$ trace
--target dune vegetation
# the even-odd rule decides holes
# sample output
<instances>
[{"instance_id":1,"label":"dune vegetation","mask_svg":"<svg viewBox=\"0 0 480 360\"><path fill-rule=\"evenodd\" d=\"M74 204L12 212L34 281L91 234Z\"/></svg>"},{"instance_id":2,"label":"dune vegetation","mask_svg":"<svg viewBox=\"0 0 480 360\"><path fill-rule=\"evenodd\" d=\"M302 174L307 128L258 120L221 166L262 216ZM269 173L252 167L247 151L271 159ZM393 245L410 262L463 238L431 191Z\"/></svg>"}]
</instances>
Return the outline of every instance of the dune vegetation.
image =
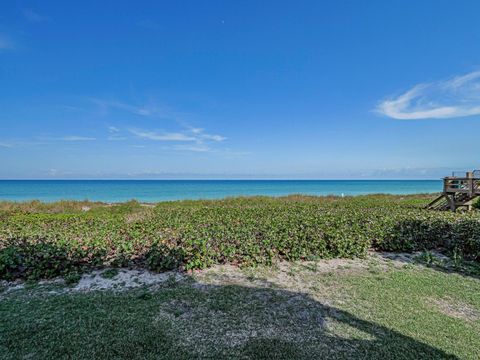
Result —
<instances>
[{"instance_id":1,"label":"dune vegetation","mask_svg":"<svg viewBox=\"0 0 480 360\"><path fill-rule=\"evenodd\" d=\"M37 279L61 276L74 280L84 271L105 267L138 267L161 271L178 268L186 270L207 268L215 264L254 265L264 264L269 265L278 260L305 260L321 258L347 258L364 257L369 249L406 252L436 249L459 259L480 260L480 212L460 213L430 211L423 208L432 195L398 196L371 195L345 198L333 197L293 196L277 198L262 197L238 198L219 200L162 202L157 204L141 204L135 201L119 204L64 201L50 204L37 202L22 203L0 202L0 279Z\"/></svg>"}]
</instances>

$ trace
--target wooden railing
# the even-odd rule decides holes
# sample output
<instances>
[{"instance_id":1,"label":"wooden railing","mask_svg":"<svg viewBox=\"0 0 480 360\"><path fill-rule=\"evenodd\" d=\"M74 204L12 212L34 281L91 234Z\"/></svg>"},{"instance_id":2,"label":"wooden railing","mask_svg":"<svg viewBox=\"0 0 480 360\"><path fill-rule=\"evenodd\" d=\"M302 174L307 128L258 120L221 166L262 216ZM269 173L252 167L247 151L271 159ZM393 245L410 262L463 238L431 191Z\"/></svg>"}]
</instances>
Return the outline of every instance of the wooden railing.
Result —
<instances>
[{"instance_id":1,"label":"wooden railing","mask_svg":"<svg viewBox=\"0 0 480 360\"><path fill-rule=\"evenodd\" d=\"M454 177L456 178L445 178L444 181L444 191L449 192L467 192L471 187L471 179L464 178L460 178Z\"/></svg>"},{"instance_id":2,"label":"wooden railing","mask_svg":"<svg viewBox=\"0 0 480 360\"><path fill-rule=\"evenodd\" d=\"M480 196L480 179L475 178L473 181L473 191L475 194L479 194Z\"/></svg>"},{"instance_id":3,"label":"wooden railing","mask_svg":"<svg viewBox=\"0 0 480 360\"><path fill-rule=\"evenodd\" d=\"M462 177L464 178L456 177L448 177L444 179L444 192L449 193L461 193L480 194L480 178L470 178Z\"/></svg>"},{"instance_id":4,"label":"wooden railing","mask_svg":"<svg viewBox=\"0 0 480 360\"><path fill-rule=\"evenodd\" d=\"M480 170L474 170L473 173L474 180L472 181L474 182L473 185L474 193L480 195Z\"/></svg>"}]
</instances>

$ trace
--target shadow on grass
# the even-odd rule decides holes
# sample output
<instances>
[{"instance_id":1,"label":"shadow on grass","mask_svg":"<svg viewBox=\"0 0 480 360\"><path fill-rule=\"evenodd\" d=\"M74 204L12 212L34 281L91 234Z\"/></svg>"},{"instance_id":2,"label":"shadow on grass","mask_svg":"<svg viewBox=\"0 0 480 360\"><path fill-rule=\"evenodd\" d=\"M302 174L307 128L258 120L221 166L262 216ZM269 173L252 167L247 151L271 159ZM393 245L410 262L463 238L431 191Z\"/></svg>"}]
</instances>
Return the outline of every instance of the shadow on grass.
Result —
<instances>
[{"instance_id":1,"label":"shadow on grass","mask_svg":"<svg viewBox=\"0 0 480 360\"><path fill-rule=\"evenodd\" d=\"M37 359L63 358L79 359L296 359L455 359L455 356L381 325L361 319L350 313L317 301L304 294L269 288L253 288L235 285L207 285L188 280L154 289L134 290L122 293L102 292L40 296L23 294L5 297L0 303L0 355L4 359L28 358Z\"/></svg>"}]
</instances>

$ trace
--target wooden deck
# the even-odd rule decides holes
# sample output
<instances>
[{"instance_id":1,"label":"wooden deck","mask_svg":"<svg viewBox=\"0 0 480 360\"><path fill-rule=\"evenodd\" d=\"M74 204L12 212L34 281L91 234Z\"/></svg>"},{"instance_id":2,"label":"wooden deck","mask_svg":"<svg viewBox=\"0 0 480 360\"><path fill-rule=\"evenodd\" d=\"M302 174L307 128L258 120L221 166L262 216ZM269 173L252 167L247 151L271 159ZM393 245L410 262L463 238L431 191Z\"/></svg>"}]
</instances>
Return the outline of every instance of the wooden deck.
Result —
<instances>
[{"instance_id":1,"label":"wooden deck","mask_svg":"<svg viewBox=\"0 0 480 360\"><path fill-rule=\"evenodd\" d=\"M462 193L475 194L480 195L480 178L454 178L448 177L444 179L444 193Z\"/></svg>"},{"instance_id":2,"label":"wooden deck","mask_svg":"<svg viewBox=\"0 0 480 360\"><path fill-rule=\"evenodd\" d=\"M465 176L461 177L452 175L443 179L443 190L442 195L437 198L428 205L427 207L431 209L456 211L459 208L465 208L471 211L473 202L475 198L480 197L480 170L473 170L475 171L466 172Z\"/></svg>"}]
</instances>

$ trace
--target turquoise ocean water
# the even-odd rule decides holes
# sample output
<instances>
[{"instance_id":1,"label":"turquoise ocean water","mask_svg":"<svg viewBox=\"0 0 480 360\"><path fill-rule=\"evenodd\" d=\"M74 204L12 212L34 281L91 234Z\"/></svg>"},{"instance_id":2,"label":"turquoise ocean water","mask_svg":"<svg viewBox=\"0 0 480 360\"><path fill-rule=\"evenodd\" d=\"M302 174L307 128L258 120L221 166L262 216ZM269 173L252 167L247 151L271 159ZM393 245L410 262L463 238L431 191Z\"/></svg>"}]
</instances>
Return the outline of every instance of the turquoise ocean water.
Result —
<instances>
[{"instance_id":1,"label":"turquoise ocean water","mask_svg":"<svg viewBox=\"0 0 480 360\"><path fill-rule=\"evenodd\" d=\"M101 201L108 202L120 202L135 199L144 202L150 202L186 199L216 199L235 196L248 196L255 195L278 196L293 194L326 195L354 195L378 193L401 194L429 193L441 191L441 180L436 180L0 180L0 200L26 201L35 199L48 202L64 199Z\"/></svg>"}]
</instances>

